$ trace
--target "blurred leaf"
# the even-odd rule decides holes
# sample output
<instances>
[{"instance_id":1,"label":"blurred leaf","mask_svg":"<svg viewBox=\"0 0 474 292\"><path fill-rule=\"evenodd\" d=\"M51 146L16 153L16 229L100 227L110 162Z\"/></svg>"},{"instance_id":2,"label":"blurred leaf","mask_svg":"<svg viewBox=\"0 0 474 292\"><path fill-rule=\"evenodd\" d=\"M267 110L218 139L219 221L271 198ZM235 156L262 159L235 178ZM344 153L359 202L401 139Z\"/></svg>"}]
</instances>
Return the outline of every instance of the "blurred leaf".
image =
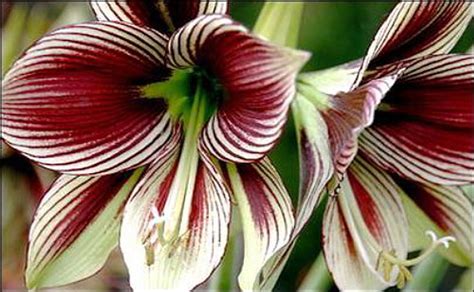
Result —
<instances>
[{"instance_id":1,"label":"blurred leaf","mask_svg":"<svg viewBox=\"0 0 474 292\"><path fill-rule=\"evenodd\" d=\"M24 4L20 4L16 3L12 8L8 18L5 25L2 30L2 77L6 71L12 64L15 59L20 53L24 49L23 40L24 32L26 28L27 24L27 19L29 14L29 10L28 6Z\"/></svg>"}]
</instances>

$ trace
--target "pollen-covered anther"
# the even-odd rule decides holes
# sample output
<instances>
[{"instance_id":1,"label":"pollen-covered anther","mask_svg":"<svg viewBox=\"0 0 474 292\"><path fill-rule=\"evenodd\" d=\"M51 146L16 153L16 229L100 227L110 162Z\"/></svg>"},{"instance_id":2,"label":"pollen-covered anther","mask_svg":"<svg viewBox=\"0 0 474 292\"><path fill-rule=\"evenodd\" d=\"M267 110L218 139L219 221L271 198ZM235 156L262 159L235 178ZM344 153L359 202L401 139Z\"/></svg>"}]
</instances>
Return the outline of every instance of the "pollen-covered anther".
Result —
<instances>
[{"instance_id":1,"label":"pollen-covered anther","mask_svg":"<svg viewBox=\"0 0 474 292\"><path fill-rule=\"evenodd\" d=\"M429 230L430 231L426 231L426 235L430 237L432 241L431 245L422 252L419 256L412 259L408 259L406 260L398 258L394 249L389 252L385 251L381 251L378 258L376 266L376 270L382 270L384 276L384 280L390 281L393 268L396 266L399 270L397 278L397 287L401 289L405 286L406 283L412 279L412 275L407 267L415 265L419 263L425 259L434 252L438 246L442 245L446 248L449 248L449 242L455 242L456 240L453 236L449 236L438 238L434 232Z\"/></svg>"}]
</instances>

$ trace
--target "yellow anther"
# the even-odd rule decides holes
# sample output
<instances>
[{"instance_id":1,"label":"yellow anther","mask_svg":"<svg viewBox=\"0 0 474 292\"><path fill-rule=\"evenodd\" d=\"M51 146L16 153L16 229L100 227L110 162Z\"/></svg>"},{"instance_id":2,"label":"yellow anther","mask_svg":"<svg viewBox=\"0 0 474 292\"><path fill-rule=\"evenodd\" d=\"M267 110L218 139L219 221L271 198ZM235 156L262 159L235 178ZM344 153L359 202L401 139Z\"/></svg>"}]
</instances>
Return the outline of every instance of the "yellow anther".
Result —
<instances>
[{"instance_id":1,"label":"yellow anther","mask_svg":"<svg viewBox=\"0 0 474 292\"><path fill-rule=\"evenodd\" d=\"M154 264L155 256L154 250L154 246L148 242L147 242L145 243L144 244L145 249L146 265L149 266L150 266Z\"/></svg>"},{"instance_id":2,"label":"yellow anther","mask_svg":"<svg viewBox=\"0 0 474 292\"><path fill-rule=\"evenodd\" d=\"M404 275L404 276L408 282L409 281L412 280L413 277L410 271L404 266L399 266L400 272L400 274Z\"/></svg>"},{"instance_id":3,"label":"yellow anther","mask_svg":"<svg viewBox=\"0 0 474 292\"><path fill-rule=\"evenodd\" d=\"M404 274L400 272L397 277L397 288L401 289L405 286L406 282L406 280Z\"/></svg>"},{"instance_id":4,"label":"yellow anther","mask_svg":"<svg viewBox=\"0 0 474 292\"><path fill-rule=\"evenodd\" d=\"M391 272L393 267L393 265L388 261L383 261L383 267L384 277L385 281L390 281Z\"/></svg>"}]
</instances>

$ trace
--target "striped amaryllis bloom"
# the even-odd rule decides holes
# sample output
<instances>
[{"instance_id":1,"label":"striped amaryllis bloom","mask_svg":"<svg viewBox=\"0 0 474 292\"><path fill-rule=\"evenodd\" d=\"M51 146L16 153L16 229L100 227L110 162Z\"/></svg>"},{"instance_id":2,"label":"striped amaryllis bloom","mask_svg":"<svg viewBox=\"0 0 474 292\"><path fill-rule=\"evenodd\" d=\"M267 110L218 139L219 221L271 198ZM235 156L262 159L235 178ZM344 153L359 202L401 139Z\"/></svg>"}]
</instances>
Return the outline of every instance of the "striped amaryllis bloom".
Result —
<instances>
[{"instance_id":1,"label":"striped amaryllis bloom","mask_svg":"<svg viewBox=\"0 0 474 292\"><path fill-rule=\"evenodd\" d=\"M432 232L433 242L423 236L424 231L429 230L444 236L454 236L457 241L446 254L455 264L468 265L472 263L470 252L472 204L458 186L473 182L474 158L474 144L472 137L474 122L473 104L474 76L473 55L448 54L466 28L472 16L472 3L460 1L455 3L434 2L402 2L396 5L379 29L364 59L323 71L303 74L299 78L298 94L294 104L295 118L298 126L302 174L300 207L298 208L295 231L307 221L310 213L320 199L321 192L327 185L330 196L323 222L323 247L327 264L339 289L379 289L396 284L402 286L410 277L407 267L420 261L422 257L407 261L407 252L429 246L430 251L439 244L447 244L451 237L437 239ZM334 172L335 179L330 181Z\"/></svg>"},{"instance_id":2,"label":"striped amaryllis bloom","mask_svg":"<svg viewBox=\"0 0 474 292\"><path fill-rule=\"evenodd\" d=\"M234 194L242 214L246 242L252 242L251 251L247 249L239 281L243 290L258 286L260 271L276 251L288 241L294 224L291 202L279 176L266 155L280 136L295 89L296 74L308 58L307 54L273 45L252 35L242 26L223 14L227 9L227 2L189 1L185 3L162 1L93 1L92 8L99 20L61 28L46 35L25 52L9 71L2 84L2 138L12 147L39 164L62 173L41 201L31 228L26 277L28 287L34 288L64 285L90 276L102 267L110 252L119 242L129 273L133 289L166 289L189 290L206 280L222 259L227 240L231 209L230 194ZM229 163L225 176L217 159Z\"/></svg>"}]
</instances>

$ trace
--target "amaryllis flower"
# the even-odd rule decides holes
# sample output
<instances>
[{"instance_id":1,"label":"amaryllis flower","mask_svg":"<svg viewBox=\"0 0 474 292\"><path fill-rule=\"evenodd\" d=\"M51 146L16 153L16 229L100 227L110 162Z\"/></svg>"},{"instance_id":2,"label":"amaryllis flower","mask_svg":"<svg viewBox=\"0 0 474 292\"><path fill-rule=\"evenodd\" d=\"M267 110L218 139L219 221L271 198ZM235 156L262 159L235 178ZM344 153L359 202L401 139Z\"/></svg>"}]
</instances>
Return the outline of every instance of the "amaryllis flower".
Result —
<instances>
[{"instance_id":1,"label":"amaryllis flower","mask_svg":"<svg viewBox=\"0 0 474 292\"><path fill-rule=\"evenodd\" d=\"M63 173L46 194L38 209L31 229L26 276L29 288L63 285L91 275L103 265L109 253L119 242L129 272L131 286L135 289L169 288L187 290L205 281L221 260L227 240L231 208L231 192L239 205L247 247L239 281L242 288L250 289L258 284L260 271L279 248L287 243L294 224L291 202L278 174L266 156L280 136L295 89L294 81L308 54L273 45L252 35L241 25L223 14L227 9L227 2L207 1L170 2L166 1L93 1L92 7L99 21L68 26L49 33L34 44L11 68L2 84L2 137L9 145L40 165ZM223 175L219 160L228 162L227 175Z\"/></svg>"},{"instance_id":2,"label":"amaryllis flower","mask_svg":"<svg viewBox=\"0 0 474 292\"><path fill-rule=\"evenodd\" d=\"M299 131L302 177L300 211L297 218L297 226L305 222L314 206L320 199L321 191L326 185L330 195L323 222L323 248L327 264L339 289L379 289L396 284L402 286L411 277L408 267L419 262L438 246L456 240L449 252L449 258L459 265L472 265L471 241L472 237L470 221L472 204L458 186L473 182L474 160L474 143L472 136L474 125L474 100L472 95L474 88L474 59L472 55L448 54L466 28L472 16L472 3L462 1L454 3L438 2L405 2L397 4L379 29L364 59L324 71L302 74L294 107L295 117ZM428 247L419 257L407 260L407 252ZM335 179L327 183L334 171ZM425 231L429 235L420 242Z\"/></svg>"}]
</instances>

